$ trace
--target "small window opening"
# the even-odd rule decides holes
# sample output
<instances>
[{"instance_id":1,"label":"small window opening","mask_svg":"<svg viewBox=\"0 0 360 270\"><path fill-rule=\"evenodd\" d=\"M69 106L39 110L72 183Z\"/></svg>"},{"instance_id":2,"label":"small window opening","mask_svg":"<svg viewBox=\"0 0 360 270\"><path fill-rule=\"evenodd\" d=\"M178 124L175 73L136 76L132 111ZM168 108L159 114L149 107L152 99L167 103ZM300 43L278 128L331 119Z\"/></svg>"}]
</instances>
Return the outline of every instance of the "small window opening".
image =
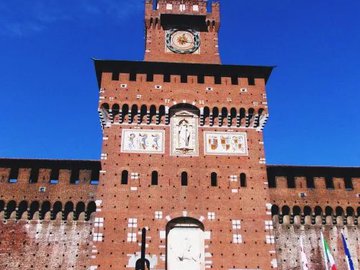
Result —
<instances>
[{"instance_id":1,"label":"small window opening","mask_svg":"<svg viewBox=\"0 0 360 270\"><path fill-rule=\"evenodd\" d=\"M187 172L182 172L181 177L181 185L183 186L187 186L188 184L188 176Z\"/></svg>"},{"instance_id":2,"label":"small window opening","mask_svg":"<svg viewBox=\"0 0 360 270\"><path fill-rule=\"evenodd\" d=\"M247 182L246 175L245 173L241 173L240 176L240 187L247 187Z\"/></svg>"},{"instance_id":3,"label":"small window opening","mask_svg":"<svg viewBox=\"0 0 360 270\"><path fill-rule=\"evenodd\" d=\"M123 185L127 185L128 183L128 172L129 171L125 170L123 172L122 170L121 180L121 184Z\"/></svg>"},{"instance_id":4,"label":"small window opening","mask_svg":"<svg viewBox=\"0 0 360 270\"><path fill-rule=\"evenodd\" d=\"M151 175L151 185L158 185L158 173L157 171L153 171Z\"/></svg>"},{"instance_id":5,"label":"small window opening","mask_svg":"<svg viewBox=\"0 0 360 270\"><path fill-rule=\"evenodd\" d=\"M211 186L216 187L218 185L217 180L217 173L213 172L211 174Z\"/></svg>"}]
</instances>

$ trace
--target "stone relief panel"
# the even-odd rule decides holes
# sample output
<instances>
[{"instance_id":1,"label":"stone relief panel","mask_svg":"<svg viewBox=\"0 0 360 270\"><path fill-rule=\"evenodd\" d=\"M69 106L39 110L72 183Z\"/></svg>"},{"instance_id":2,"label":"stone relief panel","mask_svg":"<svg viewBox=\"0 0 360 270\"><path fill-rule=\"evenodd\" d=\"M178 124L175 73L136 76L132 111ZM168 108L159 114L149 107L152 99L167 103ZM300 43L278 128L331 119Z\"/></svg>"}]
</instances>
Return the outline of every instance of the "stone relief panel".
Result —
<instances>
[{"instance_id":1,"label":"stone relief panel","mask_svg":"<svg viewBox=\"0 0 360 270\"><path fill-rule=\"evenodd\" d=\"M186 111L182 111L175 113L171 120L171 155L182 156L198 156L198 119L197 115L191 113Z\"/></svg>"},{"instance_id":2,"label":"stone relief panel","mask_svg":"<svg viewBox=\"0 0 360 270\"><path fill-rule=\"evenodd\" d=\"M146 130L138 129L140 130L128 129L122 129L122 135L121 152L132 153L136 153L159 154L163 154L165 151L165 131L159 130Z\"/></svg>"},{"instance_id":3,"label":"stone relief panel","mask_svg":"<svg viewBox=\"0 0 360 270\"><path fill-rule=\"evenodd\" d=\"M247 138L247 134L244 132L204 132L204 151L205 155L233 155L246 156L248 155Z\"/></svg>"}]
</instances>

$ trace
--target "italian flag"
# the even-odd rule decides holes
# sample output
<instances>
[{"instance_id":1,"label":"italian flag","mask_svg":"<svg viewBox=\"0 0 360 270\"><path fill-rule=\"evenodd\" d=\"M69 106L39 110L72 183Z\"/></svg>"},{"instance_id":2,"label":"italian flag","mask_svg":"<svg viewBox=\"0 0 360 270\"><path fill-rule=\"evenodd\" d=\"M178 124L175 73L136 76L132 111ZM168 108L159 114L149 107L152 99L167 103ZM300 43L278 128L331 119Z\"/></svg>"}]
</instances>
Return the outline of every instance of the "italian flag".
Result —
<instances>
[{"instance_id":1,"label":"italian flag","mask_svg":"<svg viewBox=\"0 0 360 270\"><path fill-rule=\"evenodd\" d=\"M323 234L321 233L322 242L324 254L325 262L326 269L329 270L327 269L333 270L337 270L334 258L331 253L330 249L325 239L324 238ZM330 265L330 269L329 267Z\"/></svg>"}]
</instances>

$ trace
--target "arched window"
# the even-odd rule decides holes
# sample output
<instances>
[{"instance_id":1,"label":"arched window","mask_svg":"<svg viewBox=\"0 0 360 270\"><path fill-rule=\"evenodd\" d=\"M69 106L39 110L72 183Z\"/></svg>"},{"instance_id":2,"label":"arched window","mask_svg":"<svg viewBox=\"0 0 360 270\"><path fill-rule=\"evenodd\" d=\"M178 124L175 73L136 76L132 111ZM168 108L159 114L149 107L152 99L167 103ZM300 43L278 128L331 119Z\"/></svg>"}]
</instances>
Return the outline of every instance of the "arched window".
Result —
<instances>
[{"instance_id":1,"label":"arched window","mask_svg":"<svg viewBox=\"0 0 360 270\"><path fill-rule=\"evenodd\" d=\"M151 175L151 185L158 185L158 173L157 171L153 171Z\"/></svg>"},{"instance_id":2,"label":"arched window","mask_svg":"<svg viewBox=\"0 0 360 270\"><path fill-rule=\"evenodd\" d=\"M128 183L128 172L129 171L125 170L123 172L122 170L121 179L121 184L123 185L127 185Z\"/></svg>"},{"instance_id":3,"label":"arched window","mask_svg":"<svg viewBox=\"0 0 360 270\"><path fill-rule=\"evenodd\" d=\"M240 176L240 187L245 187L247 186L246 175L245 173L241 173Z\"/></svg>"},{"instance_id":4,"label":"arched window","mask_svg":"<svg viewBox=\"0 0 360 270\"><path fill-rule=\"evenodd\" d=\"M217 173L213 172L211 174L211 186L215 187L216 186L218 185L217 180Z\"/></svg>"},{"instance_id":5,"label":"arched window","mask_svg":"<svg viewBox=\"0 0 360 270\"><path fill-rule=\"evenodd\" d=\"M181 185L183 186L187 186L188 184L188 176L187 172L182 172L181 175Z\"/></svg>"}]
</instances>

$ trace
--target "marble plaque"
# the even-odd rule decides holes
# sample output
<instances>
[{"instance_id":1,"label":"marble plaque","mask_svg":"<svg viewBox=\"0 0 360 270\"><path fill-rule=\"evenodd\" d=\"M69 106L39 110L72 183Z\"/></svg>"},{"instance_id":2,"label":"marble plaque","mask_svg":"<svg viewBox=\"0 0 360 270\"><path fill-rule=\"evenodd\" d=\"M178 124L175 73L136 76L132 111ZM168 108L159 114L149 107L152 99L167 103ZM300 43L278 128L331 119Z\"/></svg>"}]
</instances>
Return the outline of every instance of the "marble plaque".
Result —
<instances>
[{"instance_id":1,"label":"marble plaque","mask_svg":"<svg viewBox=\"0 0 360 270\"><path fill-rule=\"evenodd\" d=\"M159 154L163 154L165 149L165 131L161 130L144 130L140 129L136 130L132 129L122 129L122 137L121 152L132 153L136 153Z\"/></svg>"},{"instance_id":2,"label":"marble plaque","mask_svg":"<svg viewBox=\"0 0 360 270\"><path fill-rule=\"evenodd\" d=\"M247 142L247 134L243 132L204 132L204 137L205 155L233 155L246 156L248 155Z\"/></svg>"},{"instance_id":3,"label":"marble plaque","mask_svg":"<svg viewBox=\"0 0 360 270\"><path fill-rule=\"evenodd\" d=\"M194 156L198 155L198 116L186 111L182 111L175 114L171 119L171 155L184 156Z\"/></svg>"}]
</instances>

